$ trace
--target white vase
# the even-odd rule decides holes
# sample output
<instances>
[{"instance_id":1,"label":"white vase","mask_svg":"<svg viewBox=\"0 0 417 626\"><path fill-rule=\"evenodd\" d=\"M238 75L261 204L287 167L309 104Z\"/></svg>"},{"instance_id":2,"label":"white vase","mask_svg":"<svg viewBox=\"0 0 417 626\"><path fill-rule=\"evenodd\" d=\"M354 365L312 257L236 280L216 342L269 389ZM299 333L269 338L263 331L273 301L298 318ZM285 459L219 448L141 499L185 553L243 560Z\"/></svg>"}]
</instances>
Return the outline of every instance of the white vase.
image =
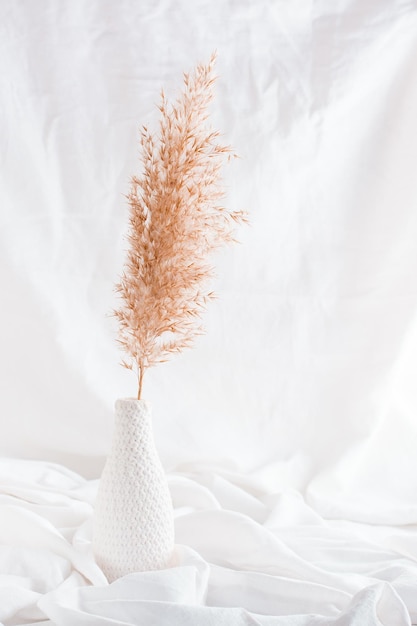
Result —
<instances>
[{"instance_id":1,"label":"white vase","mask_svg":"<svg viewBox=\"0 0 417 626\"><path fill-rule=\"evenodd\" d=\"M127 398L117 400L115 407L115 426L111 451L107 459L101 478L94 510L93 531L93 549L96 560L110 582L132 572L161 569L170 565L174 549L174 528L172 503L165 474L154 444L152 430L150 406L146 401Z\"/></svg>"}]
</instances>

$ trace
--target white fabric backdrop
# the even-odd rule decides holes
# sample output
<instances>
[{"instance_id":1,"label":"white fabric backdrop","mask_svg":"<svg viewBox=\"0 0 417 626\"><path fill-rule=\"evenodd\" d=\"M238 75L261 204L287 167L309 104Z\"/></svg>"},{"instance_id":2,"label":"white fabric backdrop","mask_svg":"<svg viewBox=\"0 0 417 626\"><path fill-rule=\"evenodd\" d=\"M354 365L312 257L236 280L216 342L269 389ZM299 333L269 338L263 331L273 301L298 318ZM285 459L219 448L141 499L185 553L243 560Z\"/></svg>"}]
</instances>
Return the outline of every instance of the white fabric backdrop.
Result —
<instances>
[{"instance_id":1,"label":"white fabric backdrop","mask_svg":"<svg viewBox=\"0 0 417 626\"><path fill-rule=\"evenodd\" d=\"M162 85L173 96L181 85L181 74L217 49L219 78L212 120L242 157L225 171L228 205L249 210L252 226L240 230L241 245L218 254L217 299L205 317L207 335L199 339L194 349L147 374L144 395L153 403L156 442L166 469L180 476L226 476L263 495L293 489L318 516L352 524L417 525L416 417L417 333L417 175L417 6L414 0L342 0L336 3L314 0L237 0L52 1L0 0L0 217L2 306L0 310L0 452L4 455L58 462L92 479L98 476L110 442L114 399L135 394L135 378L119 366L114 321L108 314L115 305L113 287L123 264L127 218L126 194L130 174L138 172L138 126L156 123L158 94ZM411 560L417 558L413 534L406 551ZM223 504L232 510L234 499Z\"/></svg>"}]
</instances>

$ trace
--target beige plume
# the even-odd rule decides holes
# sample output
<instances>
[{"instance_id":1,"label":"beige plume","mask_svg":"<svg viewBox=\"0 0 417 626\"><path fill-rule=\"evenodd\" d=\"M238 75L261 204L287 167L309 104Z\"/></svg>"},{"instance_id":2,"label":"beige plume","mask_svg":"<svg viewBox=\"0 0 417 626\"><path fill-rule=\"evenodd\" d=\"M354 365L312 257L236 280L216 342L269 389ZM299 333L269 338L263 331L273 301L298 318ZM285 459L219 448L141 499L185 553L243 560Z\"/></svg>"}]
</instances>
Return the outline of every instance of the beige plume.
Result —
<instances>
[{"instance_id":1,"label":"beige plume","mask_svg":"<svg viewBox=\"0 0 417 626\"><path fill-rule=\"evenodd\" d=\"M163 92L161 99L159 133L153 134L144 126L141 132L141 152L143 169L140 177L132 176L128 200L130 207L129 249L123 273L116 288L121 298L120 308L114 312L120 323L119 341L127 355L124 366L137 371L139 387L138 399L142 393L143 374L147 368L165 360L172 354L190 346L197 334L201 333L201 314L213 294L208 287L213 274L213 268L209 261L210 253L223 244L233 241L233 233L237 223L246 221L246 213L230 211L221 205L224 194L221 185L220 171L224 161L234 156L232 149L219 143L219 133L208 126L208 106L213 97L215 54L206 65L198 65L191 74L184 74L184 88L178 99L170 106Z\"/></svg>"}]
</instances>

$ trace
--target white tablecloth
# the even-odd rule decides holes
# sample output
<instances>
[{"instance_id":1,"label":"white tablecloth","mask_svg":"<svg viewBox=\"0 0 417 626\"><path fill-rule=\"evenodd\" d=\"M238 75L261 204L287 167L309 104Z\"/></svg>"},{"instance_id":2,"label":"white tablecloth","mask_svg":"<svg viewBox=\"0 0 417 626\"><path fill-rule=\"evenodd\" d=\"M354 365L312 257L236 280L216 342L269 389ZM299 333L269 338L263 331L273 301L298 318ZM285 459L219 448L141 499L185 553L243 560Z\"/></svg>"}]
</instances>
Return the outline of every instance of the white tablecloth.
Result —
<instances>
[{"instance_id":1,"label":"white tablecloth","mask_svg":"<svg viewBox=\"0 0 417 626\"><path fill-rule=\"evenodd\" d=\"M417 622L417 528L370 525L322 518L295 489L267 493L252 480L233 473L217 473L210 469L169 474L169 482L176 515L176 566L163 571L131 574L108 585L91 554L92 508L98 481L88 481L62 466L40 462L4 459L0 463L0 622L5 626L36 623L69 626L116 624L120 625L173 626L314 626L408 626Z\"/></svg>"}]
</instances>

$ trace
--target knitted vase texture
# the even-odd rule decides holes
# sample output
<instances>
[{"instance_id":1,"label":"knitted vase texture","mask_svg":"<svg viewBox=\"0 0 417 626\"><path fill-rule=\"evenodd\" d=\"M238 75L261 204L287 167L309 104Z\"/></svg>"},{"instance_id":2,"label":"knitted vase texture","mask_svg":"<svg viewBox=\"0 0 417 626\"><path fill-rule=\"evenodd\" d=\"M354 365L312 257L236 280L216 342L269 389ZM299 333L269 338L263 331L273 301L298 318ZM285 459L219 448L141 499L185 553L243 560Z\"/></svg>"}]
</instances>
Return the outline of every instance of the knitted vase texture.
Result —
<instances>
[{"instance_id":1,"label":"knitted vase texture","mask_svg":"<svg viewBox=\"0 0 417 626\"><path fill-rule=\"evenodd\" d=\"M94 512L93 549L96 560L110 582L132 572L161 569L170 565L174 548L174 535L173 508L165 474L155 447L152 432L150 405L145 400L119 399L115 404L116 416L112 447L101 477Z\"/></svg>"}]
</instances>

